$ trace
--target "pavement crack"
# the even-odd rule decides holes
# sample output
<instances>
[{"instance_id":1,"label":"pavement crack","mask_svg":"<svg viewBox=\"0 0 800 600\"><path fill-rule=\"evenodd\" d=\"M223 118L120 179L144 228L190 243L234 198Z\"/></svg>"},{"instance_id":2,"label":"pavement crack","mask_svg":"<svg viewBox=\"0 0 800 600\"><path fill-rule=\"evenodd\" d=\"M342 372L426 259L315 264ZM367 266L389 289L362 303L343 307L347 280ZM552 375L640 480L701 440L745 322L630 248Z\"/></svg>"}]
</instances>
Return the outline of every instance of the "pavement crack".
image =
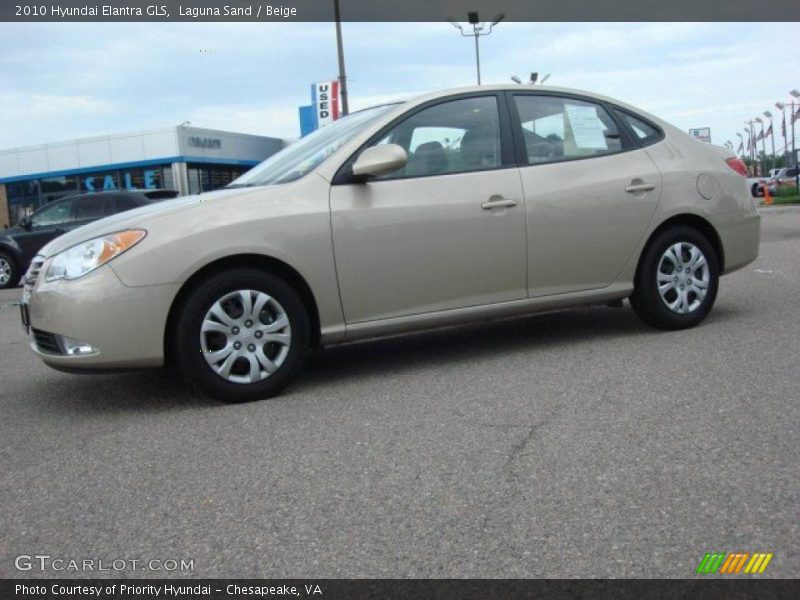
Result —
<instances>
[{"instance_id":1,"label":"pavement crack","mask_svg":"<svg viewBox=\"0 0 800 600\"><path fill-rule=\"evenodd\" d=\"M539 430L550 423L555 415L551 415L530 427L524 437L511 447L510 451L502 468L502 472L506 481L510 483L516 483L518 480L518 475L514 469L514 463L523 455L534 440Z\"/></svg>"}]
</instances>

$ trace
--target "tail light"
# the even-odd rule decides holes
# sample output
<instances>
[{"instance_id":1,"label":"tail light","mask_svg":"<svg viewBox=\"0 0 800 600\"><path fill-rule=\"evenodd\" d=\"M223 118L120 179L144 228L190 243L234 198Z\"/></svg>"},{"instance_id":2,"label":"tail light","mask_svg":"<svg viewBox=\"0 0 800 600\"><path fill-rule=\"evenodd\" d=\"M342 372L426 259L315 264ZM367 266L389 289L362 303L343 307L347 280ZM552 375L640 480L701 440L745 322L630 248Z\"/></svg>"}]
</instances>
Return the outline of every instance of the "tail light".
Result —
<instances>
[{"instance_id":1,"label":"tail light","mask_svg":"<svg viewBox=\"0 0 800 600\"><path fill-rule=\"evenodd\" d=\"M747 177L747 171L745 163L737 157L733 157L726 160L726 164L732 169L741 175Z\"/></svg>"}]
</instances>

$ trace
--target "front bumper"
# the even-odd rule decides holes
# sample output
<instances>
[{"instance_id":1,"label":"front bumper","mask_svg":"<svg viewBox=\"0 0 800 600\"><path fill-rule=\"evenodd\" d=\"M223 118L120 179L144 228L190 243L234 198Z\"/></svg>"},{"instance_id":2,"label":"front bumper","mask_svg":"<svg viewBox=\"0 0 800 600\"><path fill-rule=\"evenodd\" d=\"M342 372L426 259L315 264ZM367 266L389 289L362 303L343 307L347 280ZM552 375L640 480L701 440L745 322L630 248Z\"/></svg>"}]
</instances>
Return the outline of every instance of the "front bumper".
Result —
<instances>
[{"instance_id":1,"label":"front bumper","mask_svg":"<svg viewBox=\"0 0 800 600\"><path fill-rule=\"evenodd\" d=\"M116 369L159 366L164 364L164 336L169 309L179 288L179 284L130 287L123 285L110 265L105 265L78 279L70 281L59 280L48 283L44 281L50 260L46 260L32 288L27 286L23 294L23 309L29 319L31 348L44 362L53 367L68 370ZM66 355L44 342L43 334L62 336L85 342L95 348L91 354Z\"/></svg>"}]
</instances>

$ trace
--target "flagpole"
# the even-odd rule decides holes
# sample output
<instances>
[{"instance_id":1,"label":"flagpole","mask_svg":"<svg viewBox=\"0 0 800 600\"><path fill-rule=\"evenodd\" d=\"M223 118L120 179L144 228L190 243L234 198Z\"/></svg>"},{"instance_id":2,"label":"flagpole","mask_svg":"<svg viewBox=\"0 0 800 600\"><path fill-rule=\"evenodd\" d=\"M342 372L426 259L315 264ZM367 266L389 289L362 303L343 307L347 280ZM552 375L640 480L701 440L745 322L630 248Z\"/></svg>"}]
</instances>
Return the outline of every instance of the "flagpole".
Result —
<instances>
[{"instance_id":1,"label":"flagpole","mask_svg":"<svg viewBox=\"0 0 800 600\"><path fill-rule=\"evenodd\" d=\"M773 117L772 113L769 111L764 111L763 114L765 117L769 119L769 125L767 129L767 136L771 137L772 159L772 170L774 171L776 166L775 145L774 140Z\"/></svg>"},{"instance_id":2,"label":"flagpole","mask_svg":"<svg viewBox=\"0 0 800 600\"><path fill-rule=\"evenodd\" d=\"M781 130L781 134L783 138L784 144L784 166L788 166L788 146L786 126L785 117L785 103L781 102L776 102L775 107L781 109L782 113Z\"/></svg>"}]
</instances>

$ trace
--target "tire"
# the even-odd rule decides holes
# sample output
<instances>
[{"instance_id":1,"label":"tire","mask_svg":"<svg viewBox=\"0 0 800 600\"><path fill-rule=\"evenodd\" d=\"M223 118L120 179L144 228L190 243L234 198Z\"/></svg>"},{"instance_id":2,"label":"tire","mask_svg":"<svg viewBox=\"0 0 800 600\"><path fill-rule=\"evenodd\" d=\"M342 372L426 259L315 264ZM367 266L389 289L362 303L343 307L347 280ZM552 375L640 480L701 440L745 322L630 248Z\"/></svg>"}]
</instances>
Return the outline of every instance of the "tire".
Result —
<instances>
[{"instance_id":1,"label":"tire","mask_svg":"<svg viewBox=\"0 0 800 600\"><path fill-rule=\"evenodd\" d=\"M197 391L227 403L238 403L268 398L277 394L295 378L301 368L309 348L310 322L305 306L296 291L281 279L267 272L249 268L239 268L216 274L202 281L191 290L179 311L173 331L173 348L175 364L184 379ZM248 298L251 310L246 312Z\"/></svg>"},{"instance_id":2,"label":"tire","mask_svg":"<svg viewBox=\"0 0 800 600\"><path fill-rule=\"evenodd\" d=\"M696 229L686 226L675 226L660 232L649 243L641 257L630 302L637 316L647 325L664 330L678 330L693 327L702 322L712 308L717 295L719 280L719 264L716 252L706 237ZM700 254L698 258L692 247ZM662 291L658 288L661 281ZM675 257L680 252L680 259Z\"/></svg>"},{"instance_id":3,"label":"tire","mask_svg":"<svg viewBox=\"0 0 800 600\"><path fill-rule=\"evenodd\" d=\"M19 282L21 275L16 262L12 256L5 252L0 251L0 289L6 289L16 287Z\"/></svg>"}]
</instances>

